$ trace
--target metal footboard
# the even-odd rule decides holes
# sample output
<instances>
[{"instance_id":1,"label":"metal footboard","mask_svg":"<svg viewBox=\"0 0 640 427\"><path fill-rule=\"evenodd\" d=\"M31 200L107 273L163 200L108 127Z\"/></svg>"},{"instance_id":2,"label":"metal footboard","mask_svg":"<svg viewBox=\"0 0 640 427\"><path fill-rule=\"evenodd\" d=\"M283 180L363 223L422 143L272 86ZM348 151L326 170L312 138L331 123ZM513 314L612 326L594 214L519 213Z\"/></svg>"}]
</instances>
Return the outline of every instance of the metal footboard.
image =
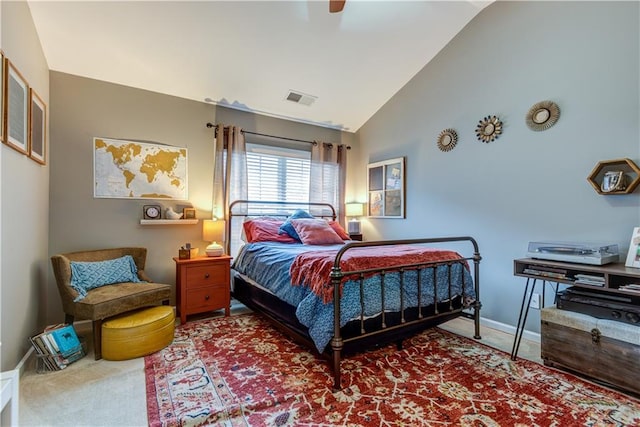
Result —
<instances>
[{"instance_id":1,"label":"metal footboard","mask_svg":"<svg viewBox=\"0 0 640 427\"><path fill-rule=\"evenodd\" d=\"M343 348L346 342L355 342L366 339L379 334L391 332L430 321L438 317L444 317L464 310L471 309L474 322L474 338L480 339L480 310L479 265L481 258L476 240L468 236L452 237L362 242L355 242L349 243L339 250L335 258L331 274L331 278L334 295L334 334L330 343L332 351L332 367L334 378L334 389L341 390L341 375L340 366ZM343 271L341 267L341 261L345 253L354 248L400 245L420 245L467 241L473 246L473 256L442 261L400 265L392 267L350 271ZM345 277L354 278L359 282L361 307L360 308L360 335L349 338L343 338L340 322L341 316L341 283ZM473 261L473 274L475 297L470 306L466 307L463 303L459 309L453 306L454 297L451 287L451 265L458 263L465 263ZM381 292L380 296L381 308L381 329L369 331L365 330L364 321L364 281L365 275L379 274L381 278ZM385 317L385 290L384 281L385 275L390 272L397 272L400 276L400 323L395 325L387 325ZM407 320L405 315L407 308L404 303L404 273L411 270L416 271L418 294L417 319ZM424 317L421 298L422 292L421 273L422 269L433 269L434 303L434 314ZM448 265L448 306L440 312L437 289L437 266ZM463 282L461 299L464 302L466 296L464 292L465 287ZM464 281L465 275L461 274Z\"/></svg>"}]
</instances>

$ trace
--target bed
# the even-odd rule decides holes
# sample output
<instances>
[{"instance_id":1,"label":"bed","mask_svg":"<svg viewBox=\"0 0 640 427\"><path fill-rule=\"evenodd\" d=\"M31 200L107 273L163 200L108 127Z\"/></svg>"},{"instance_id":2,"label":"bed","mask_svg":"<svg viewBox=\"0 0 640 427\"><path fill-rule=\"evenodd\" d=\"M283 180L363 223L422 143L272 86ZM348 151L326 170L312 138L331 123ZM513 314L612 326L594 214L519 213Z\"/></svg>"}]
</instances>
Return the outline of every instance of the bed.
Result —
<instances>
[{"instance_id":1,"label":"bed","mask_svg":"<svg viewBox=\"0 0 640 427\"><path fill-rule=\"evenodd\" d=\"M337 223L335 209L329 204L317 203L273 202L239 200L230 204L226 234L242 232L245 242L235 256L232 268L232 296L249 308L263 315L286 334L329 360L333 373L335 390L341 388L340 364L342 357L371 347L395 342L400 349L404 340L420 331L460 316L474 319L474 337L480 339L479 263L481 258L476 240L467 236L375 241L352 241ZM338 237L319 237L318 227L326 232L327 223ZM464 251L449 250L447 246L464 247ZM231 239L227 238L227 251L231 250L229 244Z\"/></svg>"}]
</instances>

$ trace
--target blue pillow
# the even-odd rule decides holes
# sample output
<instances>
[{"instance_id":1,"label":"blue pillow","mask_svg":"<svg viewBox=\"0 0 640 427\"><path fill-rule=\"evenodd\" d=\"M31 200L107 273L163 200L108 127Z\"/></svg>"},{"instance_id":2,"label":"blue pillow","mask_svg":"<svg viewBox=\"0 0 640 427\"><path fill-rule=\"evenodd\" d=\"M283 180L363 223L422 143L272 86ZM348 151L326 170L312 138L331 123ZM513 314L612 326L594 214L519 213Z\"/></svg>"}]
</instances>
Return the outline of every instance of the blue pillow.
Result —
<instances>
[{"instance_id":1,"label":"blue pillow","mask_svg":"<svg viewBox=\"0 0 640 427\"><path fill-rule=\"evenodd\" d=\"M70 262L71 272L71 287L77 291L79 295L74 301L79 301L86 297L88 291L102 286L116 283L133 282L141 282L137 275L137 267L131 255L126 255L122 257L110 260L91 262Z\"/></svg>"},{"instance_id":2,"label":"blue pillow","mask_svg":"<svg viewBox=\"0 0 640 427\"><path fill-rule=\"evenodd\" d=\"M304 210L298 209L293 214L289 216L280 228L278 234L287 234L301 243L301 240L292 223L291 222L292 219L307 218L313 218L313 216Z\"/></svg>"}]
</instances>

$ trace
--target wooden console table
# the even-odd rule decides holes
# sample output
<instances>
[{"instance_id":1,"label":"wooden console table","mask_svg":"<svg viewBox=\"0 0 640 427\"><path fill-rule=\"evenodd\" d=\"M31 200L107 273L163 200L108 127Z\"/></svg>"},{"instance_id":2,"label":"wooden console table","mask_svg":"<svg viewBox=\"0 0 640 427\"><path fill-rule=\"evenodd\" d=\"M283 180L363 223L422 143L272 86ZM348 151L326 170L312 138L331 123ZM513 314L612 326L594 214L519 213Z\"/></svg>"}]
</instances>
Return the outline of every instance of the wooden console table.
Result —
<instances>
[{"instance_id":1,"label":"wooden console table","mask_svg":"<svg viewBox=\"0 0 640 427\"><path fill-rule=\"evenodd\" d=\"M555 291L556 295L560 284L604 291L608 293L640 297L640 292L628 291L620 288L626 285L633 284L640 284L640 269L626 267L623 263L608 264L603 266L553 261L529 258L514 259L514 275L527 278L526 284L516 330L511 356L511 360L516 360L519 347L528 313L530 303L538 280L542 281L543 290L542 294L543 300L541 308L544 307L544 289L546 283L555 284ZM581 274L603 277L603 286L597 286L576 282L576 276Z\"/></svg>"}]
</instances>

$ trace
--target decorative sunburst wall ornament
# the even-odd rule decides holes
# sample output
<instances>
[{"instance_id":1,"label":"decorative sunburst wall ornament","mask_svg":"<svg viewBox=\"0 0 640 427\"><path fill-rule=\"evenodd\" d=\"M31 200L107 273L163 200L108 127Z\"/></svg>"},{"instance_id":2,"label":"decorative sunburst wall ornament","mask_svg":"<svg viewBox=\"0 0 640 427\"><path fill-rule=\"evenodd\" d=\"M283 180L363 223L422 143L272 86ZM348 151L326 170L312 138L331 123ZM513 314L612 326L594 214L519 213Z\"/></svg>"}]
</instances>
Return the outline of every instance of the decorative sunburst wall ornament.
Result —
<instances>
[{"instance_id":1,"label":"decorative sunburst wall ornament","mask_svg":"<svg viewBox=\"0 0 640 427\"><path fill-rule=\"evenodd\" d=\"M457 133L454 129L449 128L442 131L439 136L437 142L438 148L442 151L446 152L452 150L456 146L458 138Z\"/></svg>"},{"instance_id":2,"label":"decorative sunburst wall ornament","mask_svg":"<svg viewBox=\"0 0 640 427\"><path fill-rule=\"evenodd\" d=\"M498 138L502 132L502 128L503 124L496 116L488 116L479 121L476 130L476 134L479 141L487 143L491 142Z\"/></svg>"},{"instance_id":3,"label":"decorative sunburst wall ornament","mask_svg":"<svg viewBox=\"0 0 640 427\"><path fill-rule=\"evenodd\" d=\"M529 128L534 131L543 131L553 126L557 121L560 115L560 109L556 103L546 100L548 101L542 101L535 104L531 107L526 116L526 123Z\"/></svg>"}]
</instances>

